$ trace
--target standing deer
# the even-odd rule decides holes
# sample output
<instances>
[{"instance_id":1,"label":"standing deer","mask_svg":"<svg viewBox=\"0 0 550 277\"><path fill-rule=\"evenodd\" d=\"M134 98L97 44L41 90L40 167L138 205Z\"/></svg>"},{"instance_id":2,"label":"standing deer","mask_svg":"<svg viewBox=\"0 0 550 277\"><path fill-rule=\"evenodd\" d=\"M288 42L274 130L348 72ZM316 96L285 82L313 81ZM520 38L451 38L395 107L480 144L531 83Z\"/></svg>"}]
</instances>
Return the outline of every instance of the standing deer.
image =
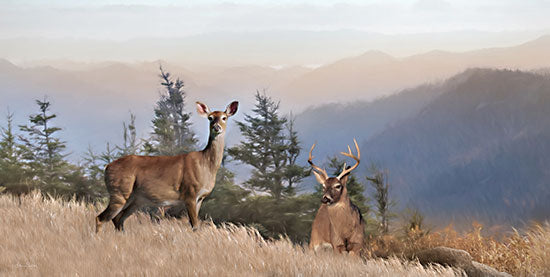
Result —
<instances>
[{"instance_id":1,"label":"standing deer","mask_svg":"<svg viewBox=\"0 0 550 277\"><path fill-rule=\"evenodd\" d=\"M360 159L360 150L354 138L354 142L357 150L357 156L353 155L348 145L348 153L340 152L345 156L353 158L356 162L354 166L348 167L344 164L343 171L336 177L329 177L325 170L315 165L312 161L312 154L315 144L310 149L308 161L313 168L313 172L317 180L323 187L323 192L322 203L313 222L309 247L316 251L321 248L328 247L340 253L346 251L353 255L358 255L363 246L364 232L365 223L360 212L359 208L352 203L348 195L346 185L350 172L359 166Z\"/></svg>"},{"instance_id":2,"label":"standing deer","mask_svg":"<svg viewBox=\"0 0 550 277\"><path fill-rule=\"evenodd\" d=\"M228 105L224 112L218 111L210 112L208 106L200 102L196 102L197 111L199 115L209 119L209 136L207 146L202 150L174 156L140 156L132 155L123 157L107 165L105 172L105 183L110 195L109 204L105 210L96 217L96 233L100 231L103 223L112 220L117 230L124 230L124 221L134 212L140 208L148 206L171 206L184 204L187 210L191 226L196 230L198 222L198 213L204 198L210 194L215 184L216 175L223 159L225 129L228 118L236 113L238 108L238 102L235 101Z\"/></svg>"}]
</instances>

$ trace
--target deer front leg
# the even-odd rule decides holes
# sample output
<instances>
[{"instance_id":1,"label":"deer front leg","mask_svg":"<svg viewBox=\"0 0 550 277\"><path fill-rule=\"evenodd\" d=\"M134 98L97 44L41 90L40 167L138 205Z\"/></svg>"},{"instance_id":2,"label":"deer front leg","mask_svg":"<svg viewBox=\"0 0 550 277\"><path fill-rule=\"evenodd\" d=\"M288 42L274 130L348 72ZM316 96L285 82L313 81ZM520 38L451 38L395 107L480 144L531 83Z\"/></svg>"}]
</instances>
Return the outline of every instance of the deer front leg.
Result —
<instances>
[{"instance_id":1,"label":"deer front leg","mask_svg":"<svg viewBox=\"0 0 550 277\"><path fill-rule=\"evenodd\" d=\"M204 197L202 197L198 199L196 205L196 211L197 215L199 214L202 203L204 199Z\"/></svg>"},{"instance_id":2,"label":"deer front leg","mask_svg":"<svg viewBox=\"0 0 550 277\"><path fill-rule=\"evenodd\" d=\"M348 251L350 255L355 256L360 256L360 254L362 247L362 243L358 243L350 242L347 247L347 251Z\"/></svg>"},{"instance_id":3,"label":"deer front leg","mask_svg":"<svg viewBox=\"0 0 550 277\"><path fill-rule=\"evenodd\" d=\"M351 254L349 255L359 256L362 249L364 245L364 235L363 231L365 227L361 226L361 229L355 231L354 233L349 240L347 244L347 248L346 250Z\"/></svg>"},{"instance_id":4,"label":"deer front leg","mask_svg":"<svg viewBox=\"0 0 550 277\"><path fill-rule=\"evenodd\" d=\"M334 230L331 236L331 243L333 248L336 253L341 253L346 251L346 247L345 242Z\"/></svg>"},{"instance_id":5,"label":"deer front leg","mask_svg":"<svg viewBox=\"0 0 550 277\"><path fill-rule=\"evenodd\" d=\"M346 245L344 243L340 243L335 245L334 250L335 252L340 254L346 251Z\"/></svg>"},{"instance_id":6,"label":"deer front leg","mask_svg":"<svg viewBox=\"0 0 550 277\"><path fill-rule=\"evenodd\" d=\"M192 198L187 198L185 201L186 208L188 212L189 221L193 230L196 230L198 226L198 213L196 203L196 201L194 197Z\"/></svg>"},{"instance_id":7,"label":"deer front leg","mask_svg":"<svg viewBox=\"0 0 550 277\"><path fill-rule=\"evenodd\" d=\"M203 201L210 193L211 192L207 190L203 188L203 189L200 190L196 198L196 210L197 218Z\"/></svg>"}]
</instances>

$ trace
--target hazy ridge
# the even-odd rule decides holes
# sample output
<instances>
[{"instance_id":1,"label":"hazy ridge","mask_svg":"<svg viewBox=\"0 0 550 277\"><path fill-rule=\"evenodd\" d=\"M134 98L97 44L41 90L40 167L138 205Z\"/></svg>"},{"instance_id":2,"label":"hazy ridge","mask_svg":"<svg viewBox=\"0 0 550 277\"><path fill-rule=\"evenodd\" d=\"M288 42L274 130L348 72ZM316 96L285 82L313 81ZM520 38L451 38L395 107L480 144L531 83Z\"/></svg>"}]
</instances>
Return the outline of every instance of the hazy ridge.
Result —
<instances>
[{"instance_id":1,"label":"hazy ridge","mask_svg":"<svg viewBox=\"0 0 550 277\"><path fill-rule=\"evenodd\" d=\"M78 153L84 151L89 143L98 148L108 141L121 140L120 129L123 121L128 119L130 110L137 115L138 132L144 136L149 132L153 106L158 96L159 83L158 68L161 64L174 75L185 80L188 104L200 99L215 107L222 107L235 98L241 101L241 110L236 119L252 109L254 91L264 89L276 99L280 99L283 112L293 111L296 115L309 107L329 103L355 101L371 101L403 89L427 83L439 82L472 66L507 68L530 70L548 66L550 59L546 49L550 49L550 35L521 45L505 48L495 48L458 53L435 51L403 58L396 58L379 51L370 51L358 57L349 57L315 69L296 66L279 69L263 66L207 66L189 67L161 60L135 63L107 62L92 63L57 60L29 63L25 66L17 66L7 60L0 60L0 112L4 114L8 106L15 112L16 122L25 121L28 114L34 112L32 105L34 99L49 95L53 104L53 108L59 115L58 124L72 131L66 133L70 149ZM199 118L192 116L196 131L203 135L206 130ZM238 133L229 136L229 143L238 141Z\"/></svg>"}]
</instances>

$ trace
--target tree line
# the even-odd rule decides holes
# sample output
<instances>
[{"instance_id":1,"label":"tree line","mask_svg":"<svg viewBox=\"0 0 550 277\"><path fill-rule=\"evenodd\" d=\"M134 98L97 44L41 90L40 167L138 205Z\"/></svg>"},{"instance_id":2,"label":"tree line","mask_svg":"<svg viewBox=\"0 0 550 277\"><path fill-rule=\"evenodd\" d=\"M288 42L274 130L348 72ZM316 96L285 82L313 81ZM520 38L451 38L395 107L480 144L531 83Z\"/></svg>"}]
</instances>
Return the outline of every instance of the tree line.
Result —
<instances>
[{"instance_id":1,"label":"tree line","mask_svg":"<svg viewBox=\"0 0 550 277\"><path fill-rule=\"evenodd\" d=\"M107 195L103 179L103 170L107 164L123 156L136 154L151 155L175 155L197 150L197 139L190 122L190 112L186 111L184 82L160 67L161 94L154 106L154 115L151 121L152 131L148 138L137 138L136 117L131 113L129 121L122 124L122 145L106 144L104 151L96 152L90 146L77 164L67 160L66 142L62 140L63 129L54 125L55 114L50 101L46 97L36 101L37 112L29 116L27 124L14 126L13 113L8 112L5 127L1 128L0 153L0 192L21 195L37 189L46 194L67 199L75 198L82 201L95 202L105 202ZM204 202L200 214L201 218L211 220L217 224L225 222L252 226L266 237L288 236L294 242L304 242L308 240L312 222L320 203L323 188L318 183L313 193L300 193L301 187L311 172L309 167L301 165L296 162L302 150L298 131L295 127L293 115L282 115L279 110L279 103L268 95L266 91L257 91L255 95L256 103L250 114L245 114L243 121L236 122L243 138L238 144L226 149L222 166L218 172L214 191ZM351 173L347 186L350 197L359 208L367 222L366 233L371 236L389 232L389 223L395 216L392 210L395 203L389 197L388 172L373 166L369 171L367 179L361 180ZM251 168L250 177L242 184L235 183L235 174L226 167L227 162L247 165ZM337 156L333 156L327 164L328 172L338 176L345 162ZM185 211L174 207L166 213L178 217L184 216ZM373 190L374 205L364 191L369 184Z\"/></svg>"}]
</instances>

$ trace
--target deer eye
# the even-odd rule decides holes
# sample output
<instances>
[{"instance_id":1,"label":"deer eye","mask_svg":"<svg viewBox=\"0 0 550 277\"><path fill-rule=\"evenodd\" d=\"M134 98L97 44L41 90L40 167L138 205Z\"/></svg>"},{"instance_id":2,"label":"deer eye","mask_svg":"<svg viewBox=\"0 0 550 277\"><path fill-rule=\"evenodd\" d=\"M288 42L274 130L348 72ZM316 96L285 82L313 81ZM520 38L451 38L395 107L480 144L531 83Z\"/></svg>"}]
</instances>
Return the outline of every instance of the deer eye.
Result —
<instances>
[{"instance_id":1,"label":"deer eye","mask_svg":"<svg viewBox=\"0 0 550 277\"><path fill-rule=\"evenodd\" d=\"M211 121L215 118L211 115L209 117L208 115L208 120Z\"/></svg>"},{"instance_id":2,"label":"deer eye","mask_svg":"<svg viewBox=\"0 0 550 277\"><path fill-rule=\"evenodd\" d=\"M334 188L338 190L340 190L342 186L342 185L339 184L334 187Z\"/></svg>"},{"instance_id":3,"label":"deer eye","mask_svg":"<svg viewBox=\"0 0 550 277\"><path fill-rule=\"evenodd\" d=\"M227 117L225 116L223 116L222 119L224 121L226 121Z\"/></svg>"}]
</instances>

